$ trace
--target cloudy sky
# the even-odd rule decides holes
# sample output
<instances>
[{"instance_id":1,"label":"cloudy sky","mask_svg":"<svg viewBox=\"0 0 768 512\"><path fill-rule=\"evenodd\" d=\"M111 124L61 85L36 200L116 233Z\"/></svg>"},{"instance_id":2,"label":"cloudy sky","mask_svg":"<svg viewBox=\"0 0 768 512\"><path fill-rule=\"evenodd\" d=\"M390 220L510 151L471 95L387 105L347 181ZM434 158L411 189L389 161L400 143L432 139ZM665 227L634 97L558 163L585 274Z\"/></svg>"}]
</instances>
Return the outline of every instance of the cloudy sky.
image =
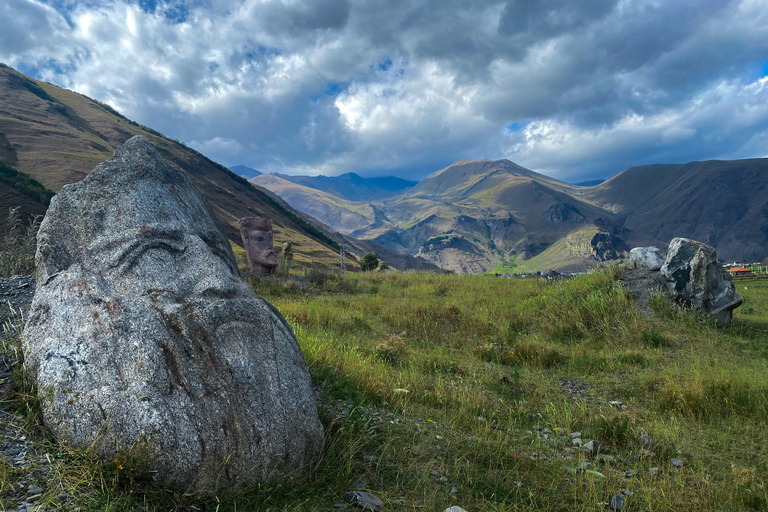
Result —
<instances>
[{"instance_id":1,"label":"cloudy sky","mask_svg":"<svg viewBox=\"0 0 768 512\"><path fill-rule=\"evenodd\" d=\"M507 158L526 167L569 181L605 177L631 165L768 156L768 0L365 0L134 1L0 0L0 60L30 75L75 90L114 106L128 117L185 142L225 165L243 164L268 172L333 175L351 171L370 176L393 175L418 179L459 159Z\"/></svg>"}]
</instances>

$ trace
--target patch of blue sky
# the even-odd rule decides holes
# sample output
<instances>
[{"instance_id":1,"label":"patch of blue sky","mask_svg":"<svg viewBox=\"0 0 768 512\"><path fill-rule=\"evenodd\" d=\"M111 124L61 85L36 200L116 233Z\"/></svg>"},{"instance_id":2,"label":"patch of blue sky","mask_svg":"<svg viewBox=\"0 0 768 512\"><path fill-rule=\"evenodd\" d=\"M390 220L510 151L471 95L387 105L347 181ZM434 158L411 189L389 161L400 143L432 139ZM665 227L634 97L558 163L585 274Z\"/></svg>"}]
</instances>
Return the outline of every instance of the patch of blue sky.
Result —
<instances>
[{"instance_id":1,"label":"patch of blue sky","mask_svg":"<svg viewBox=\"0 0 768 512\"><path fill-rule=\"evenodd\" d=\"M75 65L71 63L63 65L58 61L54 59L46 59L44 60L36 61L34 64L25 62L19 62L15 67L19 72L37 79L42 79L50 77L51 74L60 76L71 72L75 69Z\"/></svg>"},{"instance_id":2,"label":"patch of blue sky","mask_svg":"<svg viewBox=\"0 0 768 512\"><path fill-rule=\"evenodd\" d=\"M172 1L168 2L160 0L137 0L139 7L144 11L151 14L161 14L167 20L173 23L182 23L186 21L189 15L190 7L194 5L194 2L180 1Z\"/></svg>"},{"instance_id":3,"label":"patch of blue sky","mask_svg":"<svg viewBox=\"0 0 768 512\"><path fill-rule=\"evenodd\" d=\"M249 61L257 61L261 62L280 55L281 51L275 47L254 44L251 40L242 51L242 56Z\"/></svg>"},{"instance_id":4,"label":"patch of blue sky","mask_svg":"<svg viewBox=\"0 0 768 512\"><path fill-rule=\"evenodd\" d=\"M326 86L324 93L325 96L330 96L335 97L346 89L348 85L348 82L329 82Z\"/></svg>"},{"instance_id":5,"label":"patch of blue sky","mask_svg":"<svg viewBox=\"0 0 768 512\"><path fill-rule=\"evenodd\" d=\"M15 65L15 69L21 73L28 76L34 77L39 79L40 75L40 71L44 66L33 65L20 61Z\"/></svg>"},{"instance_id":6,"label":"patch of blue sky","mask_svg":"<svg viewBox=\"0 0 768 512\"><path fill-rule=\"evenodd\" d=\"M332 97L332 98L337 96L341 93L346 90L349 85L349 82L327 82L325 89L321 93L313 95L310 99L313 103L317 104L321 98Z\"/></svg>"},{"instance_id":7,"label":"patch of blue sky","mask_svg":"<svg viewBox=\"0 0 768 512\"><path fill-rule=\"evenodd\" d=\"M506 128L510 132L517 132L521 131L526 128L531 121L529 119L524 121L516 121L508 124Z\"/></svg>"},{"instance_id":8,"label":"patch of blue sky","mask_svg":"<svg viewBox=\"0 0 768 512\"><path fill-rule=\"evenodd\" d=\"M762 64L762 75L763 77L768 76L768 60L765 60Z\"/></svg>"},{"instance_id":9,"label":"patch of blue sky","mask_svg":"<svg viewBox=\"0 0 768 512\"><path fill-rule=\"evenodd\" d=\"M385 73L391 76L403 76L408 63L403 59L398 59L396 62L389 58L385 58L374 64L370 65L369 69L374 72L381 73Z\"/></svg>"},{"instance_id":10,"label":"patch of blue sky","mask_svg":"<svg viewBox=\"0 0 768 512\"><path fill-rule=\"evenodd\" d=\"M161 15L167 20L173 23L182 23L186 21L192 8L196 5L204 5L203 2L195 0L177 0L173 1L153 0L132 0L137 6L145 12L156 15ZM82 0L78 1L66 0L52 0L47 3L55 8L67 21L72 26L71 14L79 7L92 8L112 4L111 0Z\"/></svg>"}]
</instances>

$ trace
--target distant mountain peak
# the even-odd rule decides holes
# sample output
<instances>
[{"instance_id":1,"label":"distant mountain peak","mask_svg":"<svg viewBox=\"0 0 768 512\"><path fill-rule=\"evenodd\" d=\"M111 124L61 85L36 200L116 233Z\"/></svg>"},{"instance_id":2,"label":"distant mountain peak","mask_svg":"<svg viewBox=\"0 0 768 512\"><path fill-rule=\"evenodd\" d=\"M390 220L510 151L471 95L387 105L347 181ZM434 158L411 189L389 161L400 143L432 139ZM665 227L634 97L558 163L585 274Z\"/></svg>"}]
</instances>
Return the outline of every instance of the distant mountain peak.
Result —
<instances>
[{"instance_id":1,"label":"distant mountain peak","mask_svg":"<svg viewBox=\"0 0 768 512\"><path fill-rule=\"evenodd\" d=\"M390 176L369 178L363 177L353 171L336 176L326 176L322 175L314 176L296 175L274 174L285 181L323 192L332 194L340 198L353 201L366 201L383 199L397 194L414 186L417 182ZM268 182L268 178L262 178L254 183L263 184Z\"/></svg>"},{"instance_id":2,"label":"distant mountain peak","mask_svg":"<svg viewBox=\"0 0 768 512\"><path fill-rule=\"evenodd\" d=\"M244 165L237 165L228 168L237 174L245 177L248 179L258 176L262 174L261 172L257 170Z\"/></svg>"}]
</instances>

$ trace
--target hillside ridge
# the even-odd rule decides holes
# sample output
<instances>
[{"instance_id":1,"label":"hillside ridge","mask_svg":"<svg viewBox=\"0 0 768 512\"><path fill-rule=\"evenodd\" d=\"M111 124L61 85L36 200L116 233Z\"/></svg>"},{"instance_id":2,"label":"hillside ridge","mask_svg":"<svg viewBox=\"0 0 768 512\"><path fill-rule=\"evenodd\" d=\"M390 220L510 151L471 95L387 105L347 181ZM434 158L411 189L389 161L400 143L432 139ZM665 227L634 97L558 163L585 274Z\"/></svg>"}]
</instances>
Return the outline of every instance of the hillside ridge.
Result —
<instances>
[{"instance_id":1,"label":"hillside ridge","mask_svg":"<svg viewBox=\"0 0 768 512\"><path fill-rule=\"evenodd\" d=\"M135 135L142 135L169 161L187 172L193 184L208 200L218 221L231 243L242 245L238 224L239 218L254 215L267 217L272 221L276 245L289 240L294 243L295 265L300 266L316 262L332 265L338 264L338 243L345 239L326 226L298 212L269 192L195 150L150 128L130 120L109 106L72 91L25 76L6 65L0 65L0 159L54 192L60 190L63 185L81 180L99 163L109 158L117 147ZM8 208L18 205L18 195L6 189L0 196L0 215L7 214ZM37 214L46 207L42 203L23 206L29 213ZM423 263L407 258L399 258L399 265L414 263L419 267Z\"/></svg>"}]
</instances>

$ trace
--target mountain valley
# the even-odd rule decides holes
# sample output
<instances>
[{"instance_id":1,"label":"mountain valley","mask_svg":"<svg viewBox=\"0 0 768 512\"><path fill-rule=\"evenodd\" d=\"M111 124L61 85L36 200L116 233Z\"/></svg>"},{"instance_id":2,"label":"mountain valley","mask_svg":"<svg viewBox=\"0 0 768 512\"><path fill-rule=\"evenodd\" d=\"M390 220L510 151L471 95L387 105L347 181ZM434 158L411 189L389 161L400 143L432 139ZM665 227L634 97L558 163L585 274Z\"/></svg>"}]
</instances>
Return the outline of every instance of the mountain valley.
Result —
<instances>
[{"instance_id":1,"label":"mountain valley","mask_svg":"<svg viewBox=\"0 0 768 512\"><path fill-rule=\"evenodd\" d=\"M300 184L314 178L265 174L251 180L276 193L296 209L312 215L340 233L373 241L398 252L419 256L444 269L468 273L492 271L530 272L544 270L581 271L605 261L623 258L633 246L655 245L663 249L674 236L692 237L714 246L723 260L762 260L768 252L768 159L697 162L687 164L634 167L621 172L610 179L588 187L564 183L505 160L459 161L384 199L355 200L354 190L342 195L328 186L323 190Z\"/></svg>"}]
</instances>

